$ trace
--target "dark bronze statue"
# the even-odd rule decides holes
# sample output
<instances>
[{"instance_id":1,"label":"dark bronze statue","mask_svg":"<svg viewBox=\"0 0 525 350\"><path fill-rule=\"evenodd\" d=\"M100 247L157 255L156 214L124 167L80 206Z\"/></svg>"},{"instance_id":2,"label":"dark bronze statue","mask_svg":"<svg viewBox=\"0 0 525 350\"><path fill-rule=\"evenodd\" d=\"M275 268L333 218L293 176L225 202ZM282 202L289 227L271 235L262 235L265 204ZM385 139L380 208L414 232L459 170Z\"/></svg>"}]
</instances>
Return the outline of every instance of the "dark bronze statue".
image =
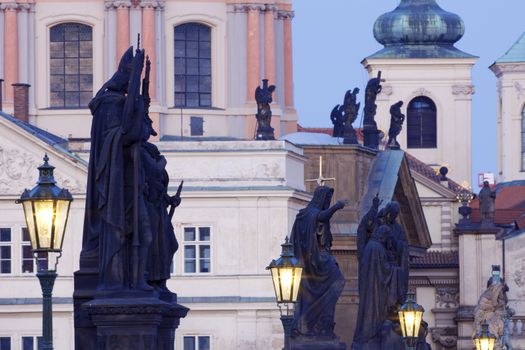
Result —
<instances>
[{"instance_id":1,"label":"dark bronze statue","mask_svg":"<svg viewBox=\"0 0 525 350\"><path fill-rule=\"evenodd\" d=\"M258 108L256 116L257 122L256 140L275 140L274 130L271 126L271 120L272 114L270 104L273 100L272 98L272 94L275 90L275 85L268 85L268 79L262 79L263 84L262 87L258 86L255 92L255 99L257 103L257 108Z\"/></svg>"},{"instance_id":2,"label":"dark bronze statue","mask_svg":"<svg viewBox=\"0 0 525 350\"><path fill-rule=\"evenodd\" d=\"M330 220L335 212L345 207L346 201L339 201L334 205L330 207L333 189L325 186L319 186L315 191L312 199L306 208L301 210L297 216L292 230L291 241L294 247L294 254L304 267L297 303L295 309L294 320L292 328L292 343L299 344L303 343L316 344L320 341L329 341L337 345L341 344L334 333L335 324L334 319L335 307L338 299L344 288L345 280L334 257L331 253L332 239L330 228Z\"/></svg>"},{"instance_id":3,"label":"dark bronze statue","mask_svg":"<svg viewBox=\"0 0 525 350\"><path fill-rule=\"evenodd\" d=\"M356 100L359 89L355 87L353 91L349 90L345 93L343 105L336 105L332 111L331 116L332 123L334 124L333 135L335 137L340 137L344 138L343 144L358 144L356 132L352 125L357 118L360 106L360 104Z\"/></svg>"},{"instance_id":4,"label":"dark bronze statue","mask_svg":"<svg viewBox=\"0 0 525 350\"><path fill-rule=\"evenodd\" d=\"M408 286L408 245L405 233L397 221L400 210L399 202L391 202L382 209L378 210L381 203L376 195L369 212L363 217L358 230L359 268L359 306L352 350L359 350L371 349L378 350L404 349L404 345L400 332L397 310L404 301ZM367 236L373 228L371 235L368 239ZM375 220L372 216L377 213Z\"/></svg>"},{"instance_id":5,"label":"dark bronze statue","mask_svg":"<svg viewBox=\"0 0 525 350\"><path fill-rule=\"evenodd\" d=\"M381 71L379 71L377 77L369 80L366 87L365 96L364 118L363 123L364 145L368 147L377 149L379 144L379 132L375 118L377 107L376 103L375 105L377 95L382 91L381 82L385 81L381 77Z\"/></svg>"},{"instance_id":6,"label":"dark bronze statue","mask_svg":"<svg viewBox=\"0 0 525 350\"><path fill-rule=\"evenodd\" d=\"M483 187L480 191L478 196L479 200L479 204L481 217L481 224L484 226L493 226L494 224L495 200L496 196L496 192L492 190L488 181L483 181Z\"/></svg>"},{"instance_id":7,"label":"dark bronze statue","mask_svg":"<svg viewBox=\"0 0 525 350\"><path fill-rule=\"evenodd\" d=\"M396 139L400 132L401 132L403 123L405 119L405 115L401 112L401 108L403 104L403 101L399 101L392 105L390 109L391 118L389 132L388 131L389 138L387 144L387 148L392 149L396 149L396 150L400 149L400 145Z\"/></svg>"},{"instance_id":8,"label":"dark bronze statue","mask_svg":"<svg viewBox=\"0 0 525 350\"><path fill-rule=\"evenodd\" d=\"M147 141L150 135L156 135L148 114L150 100L148 91L150 63L148 58L141 92L141 76L144 66L144 50L138 48L134 54L131 46L122 57L118 70L110 80L103 85L89 104L93 117L83 244L81 257L94 257L98 261L99 293L115 292L129 290L153 291L154 287L165 290L165 282L168 278L172 257L178 246L174 235L167 207L180 205L180 190L174 198L167 195L168 176L165 170L166 161L155 146Z\"/></svg>"}]
</instances>

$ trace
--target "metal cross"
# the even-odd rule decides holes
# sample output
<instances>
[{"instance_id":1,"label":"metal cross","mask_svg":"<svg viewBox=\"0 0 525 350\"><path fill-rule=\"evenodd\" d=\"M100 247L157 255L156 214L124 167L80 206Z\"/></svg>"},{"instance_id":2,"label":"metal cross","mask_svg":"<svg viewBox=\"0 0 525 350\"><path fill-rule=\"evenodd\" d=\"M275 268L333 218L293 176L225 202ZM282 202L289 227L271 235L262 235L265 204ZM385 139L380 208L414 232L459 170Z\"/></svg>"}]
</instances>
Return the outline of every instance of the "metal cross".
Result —
<instances>
[{"instance_id":1,"label":"metal cross","mask_svg":"<svg viewBox=\"0 0 525 350\"><path fill-rule=\"evenodd\" d=\"M315 182L319 185L317 186L324 186L325 182L328 181L336 181L336 178L327 178L323 177L323 157L321 156L319 156L319 177L316 179L308 179L304 181L307 182Z\"/></svg>"}]
</instances>

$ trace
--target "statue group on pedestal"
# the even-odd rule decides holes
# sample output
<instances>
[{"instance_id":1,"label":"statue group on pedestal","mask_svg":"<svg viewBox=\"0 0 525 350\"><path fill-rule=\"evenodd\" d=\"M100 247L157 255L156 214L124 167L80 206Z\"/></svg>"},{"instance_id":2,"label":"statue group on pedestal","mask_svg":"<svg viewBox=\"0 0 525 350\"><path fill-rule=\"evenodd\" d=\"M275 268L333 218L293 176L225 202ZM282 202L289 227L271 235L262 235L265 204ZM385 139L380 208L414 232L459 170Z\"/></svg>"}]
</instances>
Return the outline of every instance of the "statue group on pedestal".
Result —
<instances>
[{"instance_id":1,"label":"statue group on pedestal","mask_svg":"<svg viewBox=\"0 0 525 350\"><path fill-rule=\"evenodd\" d=\"M356 120L359 113L360 103L357 102L358 87L346 92L343 105L336 105L332 110L330 117L333 124L333 137L343 138L343 144L352 144L357 145L358 141L356 132L352 125ZM378 130L375 118L377 112L376 97L382 90L381 82L385 81L381 77L381 72L379 71L378 76L369 80L366 87L365 94L365 103L362 133L364 138L363 145L371 148L378 149L382 132ZM401 110L403 102L399 101L391 106L390 110L391 118L390 127L388 131L388 140L385 148L394 149L399 149L400 146L396 138L400 134L405 117Z\"/></svg>"},{"instance_id":2,"label":"statue group on pedestal","mask_svg":"<svg viewBox=\"0 0 525 350\"><path fill-rule=\"evenodd\" d=\"M397 221L400 210L399 203L392 201L379 211L381 202L376 195L369 211L362 219L358 228L357 244L358 248L359 274L359 306L352 350L401 350L405 348L400 332L397 311L404 301L408 287L409 259L408 241L404 231Z\"/></svg>"},{"instance_id":3,"label":"statue group on pedestal","mask_svg":"<svg viewBox=\"0 0 525 350\"><path fill-rule=\"evenodd\" d=\"M174 208L180 204L180 189L174 197L168 194L169 179L166 170L166 161L154 144L148 141L151 135L156 135L148 111L150 100L148 91L150 62L146 60L145 78L141 81L145 58L144 50L137 49L135 55L131 46L123 55L116 73L103 85L89 105L93 118L91 134L91 144L82 253L81 259L95 259L98 263L98 293L104 295L125 290L168 292L165 281L170 278L170 265L178 246L171 221Z\"/></svg>"}]
</instances>

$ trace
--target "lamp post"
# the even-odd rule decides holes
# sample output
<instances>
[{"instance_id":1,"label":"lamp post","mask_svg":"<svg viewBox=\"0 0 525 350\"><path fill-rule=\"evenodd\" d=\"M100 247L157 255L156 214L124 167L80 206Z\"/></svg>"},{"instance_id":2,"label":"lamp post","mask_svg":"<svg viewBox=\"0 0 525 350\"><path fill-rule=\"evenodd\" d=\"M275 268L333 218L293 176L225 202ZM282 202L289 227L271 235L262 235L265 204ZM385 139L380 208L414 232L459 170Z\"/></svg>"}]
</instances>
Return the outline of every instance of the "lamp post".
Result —
<instances>
[{"instance_id":1,"label":"lamp post","mask_svg":"<svg viewBox=\"0 0 525 350\"><path fill-rule=\"evenodd\" d=\"M492 350L494 349L496 337L489 331L489 326L485 320L482 325L481 328L480 332L476 334L474 338L474 342L476 347L476 350Z\"/></svg>"},{"instance_id":2,"label":"lamp post","mask_svg":"<svg viewBox=\"0 0 525 350\"><path fill-rule=\"evenodd\" d=\"M273 284L276 296L276 300L280 310L281 317L281 321L283 325L285 338L284 350L290 350L290 338L293 319L293 306L297 300L301 279L303 267L298 260L294 257L293 247L287 236L285 242L282 246L282 252L280 256L277 260L273 260L266 269L271 270Z\"/></svg>"},{"instance_id":3,"label":"lamp post","mask_svg":"<svg viewBox=\"0 0 525 350\"><path fill-rule=\"evenodd\" d=\"M417 304L415 297L415 292L410 289L407 293L407 297L405 303L401 307L398 313L403 337L405 341L406 348L410 350L415 350L417 345L419 331L421 324L424 311L423 307Z\"/></svg>"},{"instance_id":4,"label":"lamp post","mask_svg":"<svg viewBox=\"0 0 525 350\"><path fill-rule=\"evenodd\" d=\"M461 203L461 207L458 208L458 211L462 217L459 221L459 224L465 225L470 223L470 216L472 212L472 208L469 206L471 201L473 200L474 196L471 190L468 186L468 184L463 184L460 189L456 194L456 198L459 203Z\"/></svg>"},{"instance_id":5,"label":"lamp post","mask_svg":"<svg viewBox=\"0 0 525 350\"><path fill-rule=\"evenodd\" d=\"M68 190L59 188L53 176L54 167L48 163L49 158L46 153L43 164L38 167L39 177L37 184L33 189L24 191L17 202L23 205L25 218L30 237L33 253L37 267L37 275L42 289L43 301L43 337L41 350L53 350L52 307L52 292L55 280L57 276L56 269L62 250L63 241L72 197ZM54 264L50 264L50 256L55 258ZM47 259L46 264L38 263L43 259Z\"/></svg>"}]
</instances>

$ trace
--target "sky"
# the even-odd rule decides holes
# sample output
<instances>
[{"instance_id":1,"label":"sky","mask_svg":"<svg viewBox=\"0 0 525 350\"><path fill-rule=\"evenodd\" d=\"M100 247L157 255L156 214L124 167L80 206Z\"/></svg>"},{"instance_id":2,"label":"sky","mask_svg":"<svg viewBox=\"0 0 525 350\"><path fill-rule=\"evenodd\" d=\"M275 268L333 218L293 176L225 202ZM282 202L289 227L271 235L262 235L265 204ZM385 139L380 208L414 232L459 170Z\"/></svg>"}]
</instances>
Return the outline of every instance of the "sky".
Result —
<instances>
[{"instance_id":1,"label":"sky","mask_svg":"<svg viewBox=\"0 0 525 350\"><path fill-rule=\"evenodd\" d=\"M333 106L342 102L345 91L357 86L363 91L368 79L368 74L360 63L362 59L383 47L373 38L373 26L375 21L381 14L391 11L399 4L400 0L294 0L293 40L295 105L299 115L299 123L303 126L311 127L315 126L328 127L332 126L329 116ZM493 62L507 51L525 30L525 0L520 0L436 0L444 10L460 15L465 23L466 30L463 38L455 45L461 50L480 57L473 69L473 83L477 92L473 97L472 130L472 141L473 183L477 184L476 175L481 172L497 172L496 153L496 103L497 99L496 78L488 68Z\"/></svg>"}]
</instances>

